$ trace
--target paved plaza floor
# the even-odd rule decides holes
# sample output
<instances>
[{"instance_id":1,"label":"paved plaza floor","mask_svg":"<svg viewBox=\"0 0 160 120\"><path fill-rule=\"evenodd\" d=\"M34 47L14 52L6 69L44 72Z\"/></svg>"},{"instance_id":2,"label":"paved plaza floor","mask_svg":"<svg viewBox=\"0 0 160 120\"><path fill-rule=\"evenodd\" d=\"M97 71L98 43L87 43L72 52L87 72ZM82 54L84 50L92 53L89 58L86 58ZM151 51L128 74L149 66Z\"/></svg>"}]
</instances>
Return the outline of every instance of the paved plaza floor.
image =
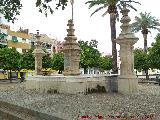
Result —
<instances>
[{"instance_id":1,"label":"paved plaza floor","mask_svg":"<svg viewBox=\"0 0 160 120\"><path fill-rule=\"evenodd\" d=\"M84 120L81 118L86 117L94 117L94 118L100 115L104 117L115 116L113 117L124 115L122 116L126 115L129 117L140 117L136 119L138 120L141 117L151 117L155 116L156 120L160 119L160 86L152 84L139 84L138 87L139 91L136 93L128 95L123 95L115 93L111 94L112 93L95 93L86 95L78 94L74 95L66 94L47 94L39 93L33 90L26 90L25 87L25 82L23 83L16 83L0 84L0 99L11 103L14 104L26 107L30 109L37 110L44 113L53 114L59 116L65 116L67 120Z\"/></svg>"}]
</instances>

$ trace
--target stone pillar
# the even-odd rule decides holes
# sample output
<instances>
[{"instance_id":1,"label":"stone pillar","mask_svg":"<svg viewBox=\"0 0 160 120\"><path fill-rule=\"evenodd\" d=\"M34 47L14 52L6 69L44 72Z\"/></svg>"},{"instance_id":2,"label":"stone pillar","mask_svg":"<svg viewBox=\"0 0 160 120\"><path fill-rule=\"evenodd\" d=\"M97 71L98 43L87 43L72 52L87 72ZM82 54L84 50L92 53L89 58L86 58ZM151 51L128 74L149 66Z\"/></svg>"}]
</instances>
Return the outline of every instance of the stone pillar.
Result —
<instances>
[{"instance_id":1,"label":"stone pillar","mask_svg":"<svg viewBox=\"0 0 160 120\"><path fill-rule=\"evenodd\" d=\"M35 42L35 50L33 51L35 58L35 75L42 75L42 70L41 72L42 68L42 58L44 54L44 51L43 51L41 46L42 42L41 44L40 39L41 35L40 37L39 32L37 29L37 33L36 38L37 38Z\"/></svg>"},{"instance_id":2,"label":"stone pillar","mask_svg":"<svg viewBox=\"0 0 160 120\"><path fill-rule=\"evenodd\" d=\"M122 30L119 36L116 40L116 41L120 46L120 58L121 62L120 67L120 76L118 78L118 92L123 93L121 94L126 94L130 93L135 92L137 91L138 81L134 72L134 63L133 46L138 40L138 39L131 31L131 25L129 23L131 20L129 16L128 15L129 9L125 8L127 7L125 5L121 12L123 16L121 19L121 24L122 22L121 28Z\"/></svg>"},{"instance_id":3,"label":"stone pillar","mask_svg":"<svg viewBox=\"0 0 160 120\"><path fill-rule=\"evenodd\" d=\"M79 66L80 58L80 47L78 43L76 41L77 39L74 34L75 29L73 28L74 24L73 25L73 20L69 20L67 26L69 26L69 29L67 29L68 35L67 33L67 37L65 37L65 41L66 40L63 45L64 59L64 72L63 74L67 76L68 75L80 75L80 70Z\"/></svg>"}]
</instances>

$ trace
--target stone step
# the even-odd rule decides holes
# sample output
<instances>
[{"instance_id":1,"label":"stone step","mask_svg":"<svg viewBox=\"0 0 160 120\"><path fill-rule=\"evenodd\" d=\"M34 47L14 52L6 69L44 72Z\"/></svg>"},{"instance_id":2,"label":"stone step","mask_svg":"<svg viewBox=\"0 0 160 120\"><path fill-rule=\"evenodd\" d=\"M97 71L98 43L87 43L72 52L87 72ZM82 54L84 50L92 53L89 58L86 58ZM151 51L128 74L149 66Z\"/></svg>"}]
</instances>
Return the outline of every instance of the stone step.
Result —
<instances>
[{"instance_id":1,"label":"stone step","mask_svg":"<svg viewBox=\"0 0 160 120\"><path fill-rule=\"evenodd\" d=\"M33 120L33 116L32 118L28 116L29 117L21 117L25 115L24 114L20 114L22 115L16 113L16 111L8 111L4 109L0 108L0 116L1 116L0 120L27 120L27 119L29 120ZM35 118L35 120L36 120L36 119Z\"/></svg>"},{"instance_id":2,"label":"stone step","mask_svg":"<svg viewBox=\"0 0 160 120\"><path fill-rule=\"evenodd\" d=\"M12 104L12 103L5 102L0 100L0 118L1 116L0 120L64 120L66 119L59 118L55 116L48 115L48 114L33 110L27 108Z\"/></svg>"}]
</instances>

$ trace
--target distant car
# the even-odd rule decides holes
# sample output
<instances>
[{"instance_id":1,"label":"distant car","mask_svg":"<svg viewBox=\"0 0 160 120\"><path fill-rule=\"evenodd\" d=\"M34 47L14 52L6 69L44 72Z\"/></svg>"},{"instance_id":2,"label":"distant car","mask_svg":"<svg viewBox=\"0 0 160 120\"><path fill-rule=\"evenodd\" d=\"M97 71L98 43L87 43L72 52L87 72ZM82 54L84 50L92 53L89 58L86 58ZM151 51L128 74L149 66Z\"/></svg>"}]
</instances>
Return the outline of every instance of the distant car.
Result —
<instances>
[{"instance_id":1,"label":"distant car","mask_svg":"<svg viewBox=\"0 0 160 120\"><path fill-rule=\"evenodd\" d=\"M159 84L160 86L160 74L156 74L156 80Z\"/></svg>"}]
</instances>

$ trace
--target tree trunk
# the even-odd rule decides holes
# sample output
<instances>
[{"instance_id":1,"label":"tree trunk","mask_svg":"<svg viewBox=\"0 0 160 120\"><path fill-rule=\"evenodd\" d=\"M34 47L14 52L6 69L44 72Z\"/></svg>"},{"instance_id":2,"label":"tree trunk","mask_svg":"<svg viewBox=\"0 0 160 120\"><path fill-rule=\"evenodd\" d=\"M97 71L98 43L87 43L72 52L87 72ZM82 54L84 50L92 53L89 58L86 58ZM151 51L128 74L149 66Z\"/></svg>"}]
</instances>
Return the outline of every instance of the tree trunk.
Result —
<instances>
[{"instance_id":1,"label":"tree trunk","mask_svg":"<svg viewBox=\"0 0 160 120\"><path fill-rule=\"evenodd\" d=\"M142 30L142 32L144 40L144 52L148 53L147 52L147 41L148 29L144 29L146 30ZM146 69L145 72L146 76L146 80L149 80L148 69Z\"/></svg>"},{"instance_id":2,"label":"tree trunk","mask_svg":"<svg viewBox=\"0 0 160 120\"><path fill-rule=\"evenodd\" d=\"M148 70L149 69L145 70L146 78L146 80L149 80Z\"/></svg>"},{"instance_id":3,"label":"tree trunk","mask_svg":"<svg viewBox=\"0 0 160 120\"><path fill-rule=\"evenodd\" d=\"M2 72L4 76L4 81L6 79L5 70L2 71L4 72Z\"/></svg>"},{"instance_id":4,"label":"tree trunk","mask_svg":"<svg viewBox=\"0 0 160 120\"><path fill-rule=\"evenodd\" d=\"M84 74L85 74L89 73L87 71L87 67L84 67Z\"/></svg>"},{"instance_id":5,"label":"tree trunk","mask_svg":"<svg viewBox=\"0 0 160 120\"><path fill-rule=\"evenodd\" d=\"M110 22L111 34L112 48L112 57L113 55L112 67L113 73L116 74L118 73L117 62L117 52L115 38L116 40L116 18L115 13L110 13Z\"/></svg>"},{"instance_id":6,"label":"tree trunk","mask_svg":"<svg viewBox=\"0 0 160 120\"><path fill-rule=\"evenodd\" d=\"M58 70L58 74L62 74L62 70Z\"/></svg>"},{"instance_id":7,"label":"tree trunk","mask_svg":"<svg viewBox=\"0 0 160 120\"><path fill-rule=\"evenodd\" d=\"M11 70L9 71L10 75L10 83L12 83L12 74Z\"/></svg>"},{"instance_id":8,"label":"tree trunk","mask_svg":"<svg viewBox=\"0 0 160 120\"><path fill-rule=\"evenodd\" d=\"M22 72L18 71L18 74L20 72L20 82L23 82L24 80L24 73Z\"/></svg>"}]
</instances>

